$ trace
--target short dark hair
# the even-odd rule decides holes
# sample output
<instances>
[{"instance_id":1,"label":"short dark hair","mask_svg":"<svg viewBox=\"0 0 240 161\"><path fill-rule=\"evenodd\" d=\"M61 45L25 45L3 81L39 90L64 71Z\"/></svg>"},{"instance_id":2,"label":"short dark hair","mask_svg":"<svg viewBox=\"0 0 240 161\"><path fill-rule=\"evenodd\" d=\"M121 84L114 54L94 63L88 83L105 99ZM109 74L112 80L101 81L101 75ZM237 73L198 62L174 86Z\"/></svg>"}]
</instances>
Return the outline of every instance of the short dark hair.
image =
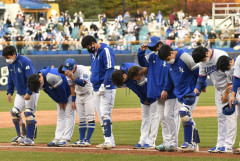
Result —
<instances>
[{"instance_id":1,"label":"short dark hair","mask_svg":"<svg viewBox=\"0 0 240 161\"><path fill-rule=\"evenodd\" d=\"M83 48L86 48L87 46L92 44L92 42L97 43L96 39L92 36L88 35L86 36L82 39L82 40L81 44Z\"/></svg>"},{"instance_id":2,"label":"short dark hair","mask_svg":"<svg viewBox=\"0 0 240 161\"><path fill-rule=\"evenodd\" d=\"M171 53L170 52L174 50L168 45L164 45L162 46L161 47L158 51L158 55L159 59L164 60L166 60L167 57L171 55Z\"/></svg>"},{"instance_id":3,"label":"short dark hair","mask_svg":"<svg viewBox=\"0 0 240 161\"><path fill-rule=\"evenodd\" d=\"M123 80L124 80L123 74L127 74L122 70L117 70L113 72L111 76L111 81L112 79L113 84L120 88L123 84Z\"/></svg>"},{"instance_id":4,"label":"short dark hair","mask_svg":"<svg viewBox=\"0 0 240 161\"><path fill-rule=\"evenodd\" d=\"M7 56L14 56L12 55L17 54L16 49L14 46L10 45L4 47L2 52L2 56L6 57Z\"/></svg>"},{"instance_id":5,"label":"short dark hair","mask_svg":"<svg viewBox=\"0 0 240 161\"><path fill-rule=\"evenodd\" d=\"M40 80L39 82L40 75L38 74L33 74L29 76L27 80L27 83L29 88L32 92L39 93L40 85Z\"/></svg>"},{"instance_id":6,"label":"short dark hair","mask_svg":"<svg viewBox=\"0 0 240 161\"><path fill-rule=\"evenodd\" d=\"M132 79L137 76L139 75L139 73L142 69L142 67L138 66L131 66L133 67L129 68L127 75L128 75L128 78Z\"/></svg>"},{"instance_id":7,"label":"short dark hair","mask_svg":"<svg viewBox=\"0 0 240 161\"><path fill-rule=\"evenodd\" d=\"M216 70L222 70L220 71L224 72L229 70L230 62L229 61L233 59L227 56L222 56L220 57L219 58L216 65Z\"/></svg>"},{"instance_id":8,"label":"short dark hair","mask_svg":"<svg viewBox=\"0 0 240 161\"><path fill-rule=\"evenodd\" d=\"M192 56L195 63L198 63L201 62L206 56L207 58L206 53L207 51L208 53L208 49L204 47L200 46L196 48L195 48L192 53Z\"/></svg>"}]
</instances>

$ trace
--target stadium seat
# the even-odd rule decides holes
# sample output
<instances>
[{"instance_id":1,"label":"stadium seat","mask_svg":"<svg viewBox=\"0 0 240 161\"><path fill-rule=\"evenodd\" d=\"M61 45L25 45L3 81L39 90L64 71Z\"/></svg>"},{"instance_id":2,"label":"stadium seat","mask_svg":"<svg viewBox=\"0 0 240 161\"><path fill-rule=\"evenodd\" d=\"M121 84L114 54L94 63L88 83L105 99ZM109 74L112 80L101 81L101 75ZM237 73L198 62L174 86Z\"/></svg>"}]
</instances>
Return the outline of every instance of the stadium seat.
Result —
<instances>
[{"instance_id":1,"label":"stadium seat","mask_svg":"<svg viewBox=\"0 0 240 161\"><path fill-rule=\"evenodd\" d=\"M81 54L89 54L88 50L86 49L82 49L81 52Z\"/></svg>"},{"instance_id":2,"label":"stadium seat","mask_svg":"<svg viewBox=\"0 0 240 161\"><path fill-rule=\"evenodd\" d=\"M50 55L55 55L59 53L56 51L47 51L47 54Z\"/></svg>"},{"instance_id":3,"label":"stadium seat","mask_svg":"<svg viewBox=\"0 0 240 161\"><path fill-rule=\"evenodd\" d=\"M32 55L36 55L36 51L30 51L31 56ZM29 51L29 50L28 49L28 51Z\"/></svg>"},{"instance_id":4,"label":"stadium seat","mask_svg":"<svg viewBox=\"0 0 240 161\"><path fill-rule=\"evenodd\" d=\"M68 53L68 51L58 51L58 54L61 55L67 55Z\"/></svg>"},{"instance_id":5,"label":"stadium seat","mask_svg":"<svg viewBox=\"0 0 240 161\"><path fill-rule=\"evenodd\" d=\"M72 50L67 52L70 54L78 54L79 53L78 50Z\"/></svg>"},{"instance_id":6,"label":"stadium seat","mask_svg":"<svg viewBox=\"0 0 240 161\"><path fill-rule=\"evenodd\" d=\"M46 55L47 53L47 51L36 51L36 55Z\"/></svg>"}]
</instances>

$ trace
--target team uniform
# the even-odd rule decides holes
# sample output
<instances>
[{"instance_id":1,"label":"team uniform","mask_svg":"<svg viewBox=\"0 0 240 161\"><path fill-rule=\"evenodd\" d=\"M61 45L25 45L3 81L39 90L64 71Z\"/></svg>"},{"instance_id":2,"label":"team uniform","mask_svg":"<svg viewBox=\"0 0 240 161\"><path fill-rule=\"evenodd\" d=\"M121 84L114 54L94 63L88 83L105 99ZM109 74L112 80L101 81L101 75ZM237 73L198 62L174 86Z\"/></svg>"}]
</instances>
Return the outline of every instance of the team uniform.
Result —
<instances>
[{"instance_id":1,"label":"team uniform","mask_svg":"<svg viewBox=\"0 0 240 161\"><path fill-rule=\"evenodd\" d=\"M215 101L217 109L218 121L218 133L217 144L215 148L209 149L209 152L227 152L232 151L232 147L234 144L236 136L236 129L237 131L236 122L236 113L235 113L231 115L227 116L222 113L222 108L228 103L222 103L221 98L222 95L225 91L227 83L227 76L224 72L220 71L216 71L216 66L218 59L222 56L227 56L229 55L225 52L220 50L214 49L212 49L212 55L209 61L204 63L200 62L199 65L199 73L198 86L195 88L199 89L201 82L206 80L207 75L209 75L214 85L215 89Z\"/></svg>"},{"instance_id":2,"label":"team uniform","mask_svg":"<svg viewBox=\"0 0 240 161\"><path fill-rule=\"evenodd\" d=\"M17 92L14 102L14 106L11 110L12 120L15 126L16 130L18 136L13 138L11 142L11 144L15 145L21 142L21 145L34 145L33 139L35 134L36 124L35 116L34 113L36 112L38 97L39 99L39 94L30 91L27 85L27 79L30 75L35 73L35 69L34 68L31 60L26 57L22 56L18 54L17 53L15 61L11 64L8 65L9 74L8 77L7 94L9 94L13 95L14 91L14 88L16 88ZM25 126L21 117L21 113L24 109L25 107L25 111L24 114L26 118L27 130L26 132ZM27 94L31 95L30 100L24 100L24 96ZM26 134L26 139L24 139L24 138Z\"/></svg>"},{"instance_id":3,"label":"team uniform","mask_svg":"<svg viewBox=\"0 0 240 161\"><path fill-rule=\"evenodd\" d=\"M76 111L78 116L79 122L79 128L80 138L77 142L73 143L73 146L90 146L91 144L90 139L94 131L95 127L95 110L93 97L92 90L93 92L92 84L90 81L90 72L88 68L82 65L77 65L75 66L76 70L73 74L76 79L74 83L70 78L67 78L68 82L70 86L74 85L75 87L76 99L75 103L76 107ZM87 130L87 135L85 139L85 134Z\"/></svg>"},{"instance_id":4,"label":"team uniform","mask_svg":"<svg viewBox=\"0 0 240 161\"><path fill-rule=\"evenodd\" d=\"M191 56L183 50L179 49L176 56L174 64L169 64L169 71L168 69L170 76L171 76L169 81L173 81L174 87L173 91L175 95L178 99L178 101L182 103L179 112L182 121L184 132L184 142L186 142L181 145L181 150L184 151L198 151L198 144L200 141L198 134L198 132L196 129L196 125L192 117L192 113L195 108L198 101L199 97L194 94L193 92L197 82L198 75L199 69L197 64L195 64Z\"/></svg>"},{"instance_id":5,"label":"team uniform","mask_svg":"<svg viewBox=\"0 0 240 161\"><path fill-rule=\"evenodd\" d=\"M43 74L44 79L44 83L42 87L42 88L57 104L57 114L58 112L57 122L54 140L50 143L48 143L48 146L68 146L72 136L74 128L75 120L75 111L72 110L71 105L72 101L71 96L70 85L69 87L68 82L65 76L59 73L58 74L58 69L56 68L45 67L45 68L40 69L39 73ZM66 104L66 108L65 111L62 109L60 109L59 103Z\"/></svg>"},{"instance_id":6,"label":"team uniform","mask_svg":"<svg viewBox=\"0 0 240 161\"><path fill-rule=\"evenodd\" d=\"M239 94L240 90L239 92L240 82L240 56L238 56L235 60L234 58L235 63L234 70L233 68L230 70L233 70L233 77L231 77L231 75L230 75L228 76L229 80L231 81L231 80L229 77L230 77L234 79L232 81L233 82L233 86L232 91L236 92L237 94L236 99L237 97L238 102L240 102L240 96ZM238 103L238 109L239 123L240 121L240 108ZM239 145L240 147L240 144Z\"/></svg>"},{"instance_id":7,"label":"team uniform","mask_svg":"<svg viewBox=\"0 0 240 161\"><path fill-rule=\"evenodd\" d=\"M155 141L157 136L159 124L159 116L157 108L157 104L156 99L147 97L147 81L142 82L140 86L137 81L131 79L127 79L125 83L125 85L135 93L140 99L142 111L142 116L141 133L140 140L137 145L134 146L135 149L144 148L155 148ZM133 66L137 66L136 65L135 63L125 63L121 65L120 70L122 70L127 74L129 69ZM149 105L144 103L149 103Z\"/></svg>"},{"instance_id":8,"label":"team uniform","mask_svg":"<svg viewBox=\"0 0 240 161\"><path fill-rule=\"evenodd\" d=\"M177 100L175 95L173 93L173 85L172 81L166 81L166 77L168 74L168 64L164 61L158 58L158 55L154 52L153 52L149 55L145 55L145 51L142 51L140 48L138 51L138 61L140 66L147 67L148 69L148 80L147 97L157 99L157 109L158 113L161 123L162 128L163 144L157 147L158 149L159 150L164 151L168 149L169 147L169 151L173 151L173 148L177 149L178 147L178 134L180 125L180 121L179 110L180 105ZM164 102L161 101L161 94L163 90L167 91L168 92L168 96L166 101ZM152 142L155 146L155 140L157 139L153 137ZM153 123L160 125L159 124L159 120ZM154 109L149 109L152 110L157 111ZM172 79L167 79L170 80Z\"/></svg>"},{"instance_id":9,"label":"team uniform","mask_svg":"<svg viewBox=\"0 0 240 161\"><path fill-rule=\"evenodd\" d=\"M116 86L114 86L111 79L111 75L114 70L114 59L115 57L113 52L111 48L109 48L106 44L102 43L101 42L101 47L93 54L91 54L91 77L90 79L93 85L94 95L94 105L95 105L102 129L104 133L104 137L105 141L104 144L97 146L100 148L106 148L106 149L110 148L115 147L115 143L114 138L112 131L112 119L111 115L114 104L115 97L116 91Z\"/></svg>"},{"instance_id":10,"label":"team uniform","mask_svg":"<svg viewBox=\"0 0 240 161\"><path fill-rule=\"evenodd\" d=\"M240 82L240 56L239 56L235 59L233 60L235 60L235 64L234 69L233 68L230 70L235 70L234 71L232 77L233 75L233 81L232 79L233 85L232 92L233 90L236 94L237 92L236 98L238 101L239 102L240 100L239 92ZM240 121L240 110L239 103L238 103L237 107L238 111L239 123ZM239 147L237 150L238 155L240 151L240 149ZM230 76L231 72L229 75L230 78L231 74ZM240 148L240 143L239 142L239 146Z\"/></svg>"}]
</instances>

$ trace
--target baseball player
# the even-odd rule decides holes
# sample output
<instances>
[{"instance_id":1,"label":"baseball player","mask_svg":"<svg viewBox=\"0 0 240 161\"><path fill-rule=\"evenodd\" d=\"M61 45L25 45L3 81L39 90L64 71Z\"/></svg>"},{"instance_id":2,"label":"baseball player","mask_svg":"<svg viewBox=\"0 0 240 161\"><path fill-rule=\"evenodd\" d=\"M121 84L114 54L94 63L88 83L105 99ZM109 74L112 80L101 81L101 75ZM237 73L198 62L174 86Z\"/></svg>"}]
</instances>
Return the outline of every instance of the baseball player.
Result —
<instances>
[{"instance_id":1,"label":"baseball player","mask_svg":"<svg viewBox=\"0 0 240 161\"><path fill-rule=\"evenodd\" d=\"M87 35L89 36L85 36L82 40L82 47L88 49L89 53L91 53L91 77L90 79L93 85L94 97L94 105L95 105L102 129L104 133L104 143L96 146L97 148L110 149L115 147L115 143L114 138L112 131L112 119L111 115L114 104L115 97L116 91L116 86L112 83L111 78L112 73L114 70L114 59L115 57L112 49L107 46L106 44L102 43L97 43L96 39L92 36Z\"/></svg>"},{"instance_id":2,"label":"baseball player","mask_svg":"<svg viewBox=\"0 0 240 161\"><path fill-rule=\"evenodd\" d=\"M75 60L70 58L65 61L65 62L62 68L63 73L67 76L68 83L70 86L72 94L72 107L74 110L75 108L78 115L79 123L79 131L80 137L76 142L72 144L72 146L76 146L85 147L91 146L91 144L90 140L95 128L95 109L94 105L92 92L93 90L92 85L90 81L90 72L88 68L82 65L76 65ZM87 130L87 134L85 139L85 134Z\"/></svg>"},{"instance_id":3,"label":"baseball player","mask_svg":"<svg viewBox=\"0 0 240 161\"><path fill-rule=\"evenodd\" d=\"M40 69L38 73L39 74L32 74L28 79L28 85L30 90L37 93L41 89L43 89L45 93L47 93L57 104L57 109L58 115L56 128L55 135L55 139L51 142L46 145L51 146L70 146L70 141L73 133L75 121L75 111L73 111L71 107L72 101L70 87L67 80L65 76L59 73L57 68L43 67L45 68Z\"/></svg>"},{"instance_id":4,"label":"baseball player","mask_svg":"<svg viewBox=\"0 0 240 161\"><path fill-rule=\"evenodd\" d=\"M135 93L137 94L137 95L140 99L142 111L142 116L141 133L140 140L137 144L132 147L135 149L141 149L139 148L148 149L154 149L155 147L155 142L158 130L159 124L159 115L158 115L156 99L150 98L147 97L147 83L146 79L142 82L141 83L136 81L132 79L129 79L128 74L129 69L132 69L132 71L135 69L140 71L144 69L143 68L138 66L137 67L135 63L125 63L121 65L120 70L117 70L112 73L112 77L111 77L114 84L118 87L120 87L124 85L124 84ZM151 132L149 134L149 132L151 128Z\"/></svg>"},{"instance_id":5,"label":"baseball player","mask_svg":"<svg viewBox=\"0 0 240 161\"><path fill-rule=\"evenodd\" d=\"M184 132L184 142L181 146L180 150L184 152L191 152L199 150L198 145L200 141L197 129L196 130L196 125L192 117L192 113L198 101L199 97L193 92L196 85L198 73L198 66L194 62L191 56L183 50L179 49L175 51L168 45L164 45L158 50L158 55L161 60L165 60L169 65L169 73L173 82L174 86L173 92L178 99L178 101L182 103L179 112L182 121Z\"/></svg>"},{"instance_id":6,"label":"baseball player","mask_svg":"<svg viewBox=\"0 0 240 161\"><path fill-rule=\"evenodd\" d=\"M227 56L220 56L217 62L217 67L216 65L217 70L221 70L221 71L226 73L227 77L227 85L225 93L226 93L226 97L230 95L228 94L231 93L231 97L229 101L229 106L232 107L232 103L233 105L235 100L236 100L240 101L239 98L239 91L238 93L239 82L238 78L239 76L239 72L240 56L234 59ZM238 148L232 153L236 154L240 154L240 148ZM239 103L238 105L237 103L238 115L240 112ZM228 99L224 99L225 102ZM240 121L240 116L239 118L239 123ZM223 94L222 98L224 96Z\"/></svg>"},{"instance_id":7,"label":"baseball player","mask_svg":"<svg viewBox=\"0 0 240 161\"><path fill-rule=\"evenodd\" d=\"M17 134L17 136L12 139L11 144L14 145L34 145L34 139L36 132L36 122L34 113L36 112L37 103L39 96L39 94L30 91L27 85L27 79L31 74L35 73L35 71L31 60L26 57L17 54L15 47L10 45L3 48L2 56L6 59L7 64L9 62L8 68L9 72L8 79L7 97L9 102L13 101L12 100L12 96L14 92L14 88L16 88L17 92L14 103L14 107L11 110L11 114L13 123L14 123ZM21 114L25 107L24 114L26 118L27 130L25 129L25 125L22 119ZM26 139L25 137L26 134Z\"/></svg>"},{"instance_id":8,"label":"baseball player","mask_svg":"<svg viewBox=\"0 0 240 161\"><path fill-rule=\"evenodd\" d=\"M227 76L224 72L216 70L216 66L218 59L222 56L227 56L229 55L225 52L220 50L214 49L208 49L203 47L199 47L193 50L192 56L195 62L195 63L199 63L199 75L197 85L194 91L196 93L202 88L203 84L203 83L206 79L207 75L209 75L214 85L215 89L215 101L217 109L218 119L218 135L217 142L216 146L208 150L208 152L214 153L218 152L225 153L232 152L232 147L234 144L236 137L237 126L236 119L236 113L227 116L222 113L222 108L226 105L228 101L229 95L226 89L227 83Z\"/></svg>"},{"instance_id":9,"label":"baseball player","mask_svg":"<svg viewBox=\"0 0 240 161\"><path fill-rule=\"evenodd\" d=\"M168 72L168 68L166 62L158 58L157 52L162 45L163 45L159 37L151 36L149 44L141 46L138 51L138 59L139 65L148 68L148 83L147 96L150 98L157 98L157 107L159 112L162 129L163 143L155 148L161 151L167 150L171 152L173 151L177 151L178 147L178 135L180 124L179 108L179 104L176 97L173 93L173 86L172 82L166 82L166 76ZM148 47L152 51L149 55L145 55L145 52ZM152 139L155 141L156 138Z\"/></svg>"}]
</instances>

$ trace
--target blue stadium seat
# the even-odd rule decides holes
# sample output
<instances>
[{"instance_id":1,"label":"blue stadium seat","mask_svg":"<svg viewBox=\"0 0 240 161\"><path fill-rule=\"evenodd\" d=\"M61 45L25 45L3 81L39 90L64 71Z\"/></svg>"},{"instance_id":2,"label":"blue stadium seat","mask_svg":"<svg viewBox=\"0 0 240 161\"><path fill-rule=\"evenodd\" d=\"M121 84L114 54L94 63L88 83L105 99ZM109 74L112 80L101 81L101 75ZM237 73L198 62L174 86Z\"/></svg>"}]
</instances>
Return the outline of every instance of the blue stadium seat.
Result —
<instances>
[{"instance_id":1,"label":"blue stadium seat","mask_svg":"<svg viewBox=\"0 0 240 161\"><path fill-rule=\"evenodd\" d=\"M30 51L31 56L32 55L36 55L36 51Z\"/></svg>"},{"instance_id":2,"label":"blue stadium seat","mask_svg":"<svg viewBox=\"0 0 240 161\"><path fill-rule=\"evenodd\" d=\"M50 55L55 55L59 53L56 51L47 51L47 54Z\"/></svg>"},{"instance_id":3,"label":"blue stadium seat","mask_svg":"<svg viewBox=\"0 0 240 161\"><path fill-rule=\"evenodd\" d=\"M47 53L47 51L36 51L36 55L46 55Z\"/></svg>"},{"instance_id":4,"label":"blue stadium seat","mask_svg":"<svg viewBox=\"0 0 240 161\"><path fill-rule=\"evenodd\" d=\"M82 49L81 52L81 54L89 54L88 50L86 49Z\"/></svg>"},{"instance_id":5,"label":"blue stadium seat","mask_svg":"<svg viewBox=\"0 0 240 161\"><path fill-rule=\"evenodd\" d=\"M58 54L61 55L67 55L68 53L68 51L58 51Z\"/></svg>"},{"instance_id":6,"label":"blue stadium seat","mask_svg":"<svg viewBox=\"0 0 240 161\"><path fill-rule=\"evenodd\" d=\"M67 52L70 54L78 54L78 50L72 50Z\"/></svg>"},{"instance_id":7,"label":"blue stadium seat","mask_svg":"<svg viewBox=\"0 0 240 161\"><path fill-rule=\"evenodd\" d=\"M123 54L131 54L131 51L129 50L124 50L120 52Z\"/></svg>"}]
</instances>

